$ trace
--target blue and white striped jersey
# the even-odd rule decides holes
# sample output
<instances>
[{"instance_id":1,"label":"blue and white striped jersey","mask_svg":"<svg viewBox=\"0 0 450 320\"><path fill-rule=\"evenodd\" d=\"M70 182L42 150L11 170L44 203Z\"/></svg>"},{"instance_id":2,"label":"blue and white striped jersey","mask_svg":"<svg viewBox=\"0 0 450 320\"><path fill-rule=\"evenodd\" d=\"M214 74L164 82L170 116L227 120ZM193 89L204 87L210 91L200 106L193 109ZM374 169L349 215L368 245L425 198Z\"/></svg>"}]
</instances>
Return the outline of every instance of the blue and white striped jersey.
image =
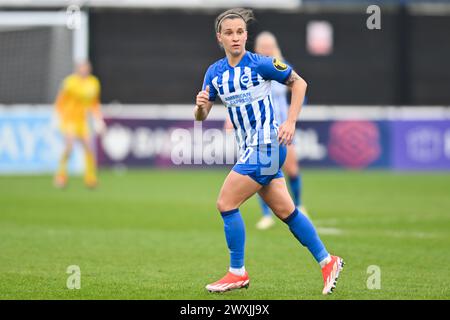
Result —
<instances>
[{"instance_id":1,"label":"blue and white striped jersey","mask_svg":"<svg viewBox=\"0 0 450 320\"><path fill-rule=\"evenodd\" d=\"M208 84L210 88L209 101L215 101L218 94L227 110L236 132L236 137L241 150L245 149L249 146L253 146L273 143L273 131L278 129L278 125L275 117L271 93L271 80L275 80L281 83L285 83L292 71L291 67L274 58L262 56L251 52L246 52L238 65L234 67L230 66L226 57L216 62L209 67L204 78L203 91Z\"/></svg>"}]
</instances>

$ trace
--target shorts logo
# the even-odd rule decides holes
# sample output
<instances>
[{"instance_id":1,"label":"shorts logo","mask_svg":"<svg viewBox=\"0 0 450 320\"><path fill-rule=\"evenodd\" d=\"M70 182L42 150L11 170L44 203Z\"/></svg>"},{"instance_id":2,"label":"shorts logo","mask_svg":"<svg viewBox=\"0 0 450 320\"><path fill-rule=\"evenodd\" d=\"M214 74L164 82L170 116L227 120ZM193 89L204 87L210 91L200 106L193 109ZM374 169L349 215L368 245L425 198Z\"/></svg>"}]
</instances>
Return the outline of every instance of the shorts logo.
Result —
<instances>
[{"instance_id":1,"label":"shorts logo","mask_svg":"<svg viewBox=\"0 0 450 320\"><path fill-rule=\"evenodd\" d=\"M274 58L273 60L273 64L275 68L279 71L285 71L287 69L287 65L279 60L280 59Z\"/></svg>"}]
</instances>

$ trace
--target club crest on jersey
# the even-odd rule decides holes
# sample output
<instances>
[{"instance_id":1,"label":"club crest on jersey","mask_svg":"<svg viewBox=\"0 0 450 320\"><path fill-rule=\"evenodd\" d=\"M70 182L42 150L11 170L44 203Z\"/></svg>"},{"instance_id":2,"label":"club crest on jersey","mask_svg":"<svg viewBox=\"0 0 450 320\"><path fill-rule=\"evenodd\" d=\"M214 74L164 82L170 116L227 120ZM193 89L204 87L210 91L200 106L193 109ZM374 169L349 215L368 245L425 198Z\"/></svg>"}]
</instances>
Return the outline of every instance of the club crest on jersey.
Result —
<instances>
[{"instance_id":1,"label":"club crest on jersey","mask_svg":"<svg viewBox=\"0 0 450 320\"><path fill-rule=\"evenodd\" d=\"M247 87L250 81L250 79L248 75L244 74L240 77L240 81L241 85L245 86L246 87Z\"/></svg>"},{"instance_id":2,"label":"club crest on jersey","mask_svg":"<svg viewBox=\"0 0 450 320\"><path fill-rule=\"evenodd\" d=\"M280 71L285 71L287 69L287 65L279 60L280 59L274 58L273 60L273 64L276 69Z\"/></svg>"}]
</instances>

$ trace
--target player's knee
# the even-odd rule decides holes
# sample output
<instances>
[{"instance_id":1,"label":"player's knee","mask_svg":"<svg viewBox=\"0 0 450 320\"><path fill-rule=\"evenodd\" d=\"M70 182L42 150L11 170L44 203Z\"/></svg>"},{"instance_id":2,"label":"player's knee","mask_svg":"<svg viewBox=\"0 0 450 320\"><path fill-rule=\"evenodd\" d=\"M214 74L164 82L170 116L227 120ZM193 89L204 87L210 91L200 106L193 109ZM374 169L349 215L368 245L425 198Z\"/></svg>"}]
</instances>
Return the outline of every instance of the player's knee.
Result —
<instances>
[{"instance_id":1,"label":"player's knee","mask_svg":"<svg viewBox=\"0 0 450 320\"><path fill-rule=\"evenodd\" d=\"M223 212L235 209L237 207L236 205L229 202L222 198L219 198L216 203L216 208L217 206L218 211Z\"/></svg>"},{"instance_id":2,"label":"player's knee","mask_svg":"<svg viewBox=\"0 0 450 320\"><path fill-rule=\"evenodd\" d=\"M274 213L279 219L284 220L289 217L292 212L294 211L295 207L294 208L283 206L279 206L281 207L272 208L272 209Z\"/></svg>"},{"instance_id":3,"label":"player's knee","mask_svg":"<svg viewBox=\"0 0 450 320\"><path fill-rule=\"evenodd\" d=\"M216 202L216 206L217 210L221 212L225 211L227 211L222 209L225 207L225 204L223 200L219 198Z\"/></svg>"},{"instance_id":4,"label":"player's knee","mask_svg":"<svg viewBox=\"0 0 450 320\"><path fill-rule=\"evenodd\" d=\"M70 155L73 149L73 144L70 144L66 145L66 146L64 150L64 154L66 155Z\"/></svg>"},{"instance_id":5,"label":"player's knee","mask_svg":"<svg viewBox=\"0 0 450 320\"><path fill-rule=\"evenodd\" d=\"M81 140L80 140L82 147L85 152L91 152L91 148L89 144L90 143L85 142L87 141Z\"/></svg>"}]
</instances>

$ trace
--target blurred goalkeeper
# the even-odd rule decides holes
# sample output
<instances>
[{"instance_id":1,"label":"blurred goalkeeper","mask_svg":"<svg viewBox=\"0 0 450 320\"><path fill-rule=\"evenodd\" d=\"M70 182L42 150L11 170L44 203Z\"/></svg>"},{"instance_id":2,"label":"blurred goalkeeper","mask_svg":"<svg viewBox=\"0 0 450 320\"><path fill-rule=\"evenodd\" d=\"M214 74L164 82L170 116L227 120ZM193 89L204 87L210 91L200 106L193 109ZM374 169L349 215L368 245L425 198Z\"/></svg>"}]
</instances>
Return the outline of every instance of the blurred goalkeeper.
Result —
<instances>
[{"instance_id":1,"label":"blurred goalkeeper","mask_svg":"<svg viewBox=\"0 0 450 320\"><path fill-rule=\"evenodd\" d=\"M85 167L84 182L87 188L96 188L97 182L96 163L94 153L90 143L89 114L93 115L94 124L94 128L97 134L102 134L105 129L105 123L101 111L99 95L100 95L100 85L99 81L95 76L91 74L91 66L88 61L77 64L75 73L65 78L63 82L55 104L59 120L59 127L64 137L65 145L54 180L55 187L64 188L68 182L67 163L73 148L74 141L79 141L83 148L85 156Z\"/></svg>"}]
</instances>

